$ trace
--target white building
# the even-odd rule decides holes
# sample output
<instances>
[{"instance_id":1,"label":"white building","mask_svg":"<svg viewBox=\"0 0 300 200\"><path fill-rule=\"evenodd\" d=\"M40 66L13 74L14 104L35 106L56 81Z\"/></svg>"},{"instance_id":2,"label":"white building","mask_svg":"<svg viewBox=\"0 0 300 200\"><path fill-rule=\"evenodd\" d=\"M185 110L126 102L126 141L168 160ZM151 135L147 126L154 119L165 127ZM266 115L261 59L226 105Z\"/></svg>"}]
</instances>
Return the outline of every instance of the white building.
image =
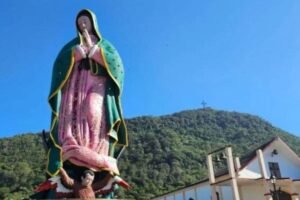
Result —
<instances>
[{"instance_id":1,"label":"white building","mask_svg":"<svg viewBox=\"0 0 300 200\"><path fill-rule=\"evenodd\" d=\"M232 157L231 146L223 149L224 157L227 163L227 169L222 172L214 173L215 162L213 161L216 157L217 152L213 152L207 156L208 169L210 177L187 187L174 191L168 193L155 198L155 200L273 200L300 200L300 158L289 146L278 137L272 138L272 140L258 148L248 155L240 159L238 158L233 159Z\"/></svg>"}]
</instances>

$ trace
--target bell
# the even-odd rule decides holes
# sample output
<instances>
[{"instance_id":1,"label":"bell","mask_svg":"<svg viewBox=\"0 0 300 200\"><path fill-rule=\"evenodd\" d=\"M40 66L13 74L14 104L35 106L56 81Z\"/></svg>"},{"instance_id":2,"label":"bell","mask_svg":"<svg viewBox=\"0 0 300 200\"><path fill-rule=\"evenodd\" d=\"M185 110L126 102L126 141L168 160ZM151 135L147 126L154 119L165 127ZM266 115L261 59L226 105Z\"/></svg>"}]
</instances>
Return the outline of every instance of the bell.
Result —
<instances>
[{"instance_id":1,"label":"bell","mask_svg":"<svg viewBox=\"0 0 300 200\"><path fill-rule=\"evenodd\" d=\"M221 162L221 159L219 155L217 155L216 158L216 162Z\"/></svg>"},{"instance_id":2,"label":"bell","mask_svg":"<svg viewBox=\"0 0 300 200\"><path fill-rule=\"evenodd\" d=\"M224 160L228 157L226 155L225 152L222 152L220 155L220 158Z\"/></svg>"}]
</instances>

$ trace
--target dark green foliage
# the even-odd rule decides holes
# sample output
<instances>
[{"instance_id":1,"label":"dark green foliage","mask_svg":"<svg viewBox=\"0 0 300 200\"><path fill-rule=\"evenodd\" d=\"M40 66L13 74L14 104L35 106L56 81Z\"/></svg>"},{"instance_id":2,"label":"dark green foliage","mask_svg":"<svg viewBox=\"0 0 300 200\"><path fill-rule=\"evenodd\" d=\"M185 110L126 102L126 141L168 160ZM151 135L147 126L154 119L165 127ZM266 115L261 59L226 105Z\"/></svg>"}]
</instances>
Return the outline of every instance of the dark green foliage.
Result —
<instances>
[{"instance_id":1,"label":"dark green foliage","mask_svg":"<svg viewBox=\"0 0 300 200\"><path fill-rule=\"evenodd\" d=\"M233 152L238 156L243 155L263 144L275 136L279 136L295 150L300 155L300 139L272 126L272 125L258 117L234 112L227 112L208 109L199 109L201 110L186 111L167 116L157 117L140 117L127 120L130 140L129 146L120 159L119 164L122 177L132 185L133 189L128 192L121 190L117 193L119 197L123 197L139 199L147 199L196 182L205 177L207 172L206 167L206 154L211 151L229 144L233 145ZM31 193L33 188L38 184L45 180L45 174L44 169L46 160L46 154L43 148L41 134L27 134L0 140L0 183L0 199L6 197L18 199Z\"/></svg>"},{"instance_id":2,"label":"dark green foliage","mask_svg":"<svg viewBox=\"0 0 300 200\"><path fill-rule=\"evenodd\" d=\"M0 157L0 199L21 199L25 197L32 193L33 187L37 185L45 180L45 170L46 157L45 151L42 145L42 140L39 134L25 134L23 135L19 135L12 138L6 138L0 140L0 150L1 148Z\"/></svg>"}]
</instances>

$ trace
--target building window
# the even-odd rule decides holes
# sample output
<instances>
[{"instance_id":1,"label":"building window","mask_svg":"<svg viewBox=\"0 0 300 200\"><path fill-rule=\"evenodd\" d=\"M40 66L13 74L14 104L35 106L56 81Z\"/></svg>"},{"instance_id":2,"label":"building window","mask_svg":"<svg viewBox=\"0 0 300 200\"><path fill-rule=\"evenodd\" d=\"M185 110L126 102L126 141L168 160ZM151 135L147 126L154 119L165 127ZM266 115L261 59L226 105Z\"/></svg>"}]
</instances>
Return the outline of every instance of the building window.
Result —
<instances>
[{"instance_id":1,"label":"building window","mask_svg":"<svg viewBox=\"0 0 300 200\"><path fill-rule=\"evenodd\" d=\"M275 176L277 178L281 178L281 175L279 165L277 162L269 162L268 165L269 163L269 168L271 176Z\"/></svg>"}]
</instances>

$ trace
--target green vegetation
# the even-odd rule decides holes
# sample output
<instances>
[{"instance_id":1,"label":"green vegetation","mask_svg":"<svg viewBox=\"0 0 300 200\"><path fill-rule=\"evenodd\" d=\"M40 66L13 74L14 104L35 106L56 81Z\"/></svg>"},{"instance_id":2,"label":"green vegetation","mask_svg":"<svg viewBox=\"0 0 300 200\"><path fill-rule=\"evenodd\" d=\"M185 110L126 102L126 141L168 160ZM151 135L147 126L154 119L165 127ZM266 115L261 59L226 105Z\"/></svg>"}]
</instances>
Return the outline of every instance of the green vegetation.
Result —
<instances>
[{"instance_id":1,"label":"green vegetation","mask_svg":"<svg viewBox=\"0 0 300 200\"><path fill-rule=\"evenodd\" d=\"M273 126L267 122L257 117L247 114L232 112L219 111L211 109L201 109L182 112L160 117L139 117L127 120L127 124L130 137L130 145L121 158L119 164L122 177L132 185L133 189L128 192L120 190L118 196L139 199L147 199L172 190L197 182L206 176L206 153L229 144L233 145L233 151L238 156L243 155L254 149L275 136L279 136L300 155L300 138L289 134ZM34 187L45 180L45 171L46 153L43 147L41 134L25 134L16 136L12 138L5 138L0 140L0 174L0 199L20 199L31 194Z\"/></svg>"},{"instance_id":2,"label":"green vegetation","mask_svg":"<svg viewBox=\"0 0 300 200\"><path fill-rule=\"evenodd\" d=\"M0 157L0 199L21 199L27 196L33 192L33 187L39 184L45 180L45 173L46 153L43 147L42 142L42 138L37 134L25 134L23 135L19 135L12 138L6 138L0 140L0 150L1 148Z\"/></svg>"}]
</instances>

